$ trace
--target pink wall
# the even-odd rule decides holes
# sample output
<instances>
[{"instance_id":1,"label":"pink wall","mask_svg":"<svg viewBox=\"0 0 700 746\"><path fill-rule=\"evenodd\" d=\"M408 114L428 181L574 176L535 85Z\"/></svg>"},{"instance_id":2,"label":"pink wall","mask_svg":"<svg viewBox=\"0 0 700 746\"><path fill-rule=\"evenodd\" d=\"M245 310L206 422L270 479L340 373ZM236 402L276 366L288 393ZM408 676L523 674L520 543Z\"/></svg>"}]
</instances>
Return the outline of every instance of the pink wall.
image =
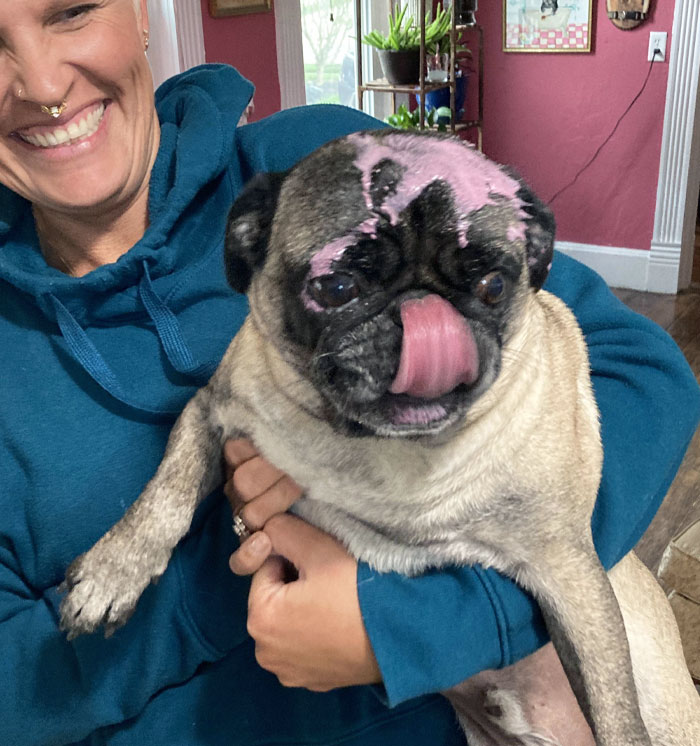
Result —
<instances>
[{"instance_id":1,"label":"pink wall","mask_svg":"<svg viewBox=\"0 0 700 746\"><path fill-rule=\"evenodd\" d=\"M650 63L646 62L649 30L669 31L669 44L675 2L655 2L651 19L632 31L617 30L605 15L605 0L598 0L592 54L502 53L502 1L488 0L480 4L478 19L485 28L485 76L484 151L499 162L512 164L545 200L551 198L595 152L642 85ZM668 63L655 63L647 88L596 161L569 190L553 203L560 240L649 250L652 236L668 69Z\"/></svg>"},{"instance_id":2,"label":"pink wall","mask_svg":"<svg viewBox=\"0 0 700 746\"><path fill-rule=\"evenodd\" d=\"M485 98L484 151L494 159L514 166L545 201L555 194L594 153L641 86L648 69L646 58L649 30L669 31L669 43L675 2L652 2L651 19L634 31L620 31L612 25L605 14L605 0L595 0L593 52L589 54L515 54L502 52L502 0L482 0L477 17L485 29ZM652 235L668 68L668 63L655 63L647 88L614 137L578 182L554 203L560 240L649 250ZM209 17L207 0L201 0L207 61L230 62L257 85L255 120L280 109L273 13L264 13L219 19Z\"/></svg>"},{"instance_id":3,"label":"pink wall","mask_svg":"<svg viewBox=\"0 0 700 746\"><path fill-rule=\"evenodd\" d=\"M223 62L233 65L247 78L255 84L256 90L254 99L255 111L250 120L260 119L280 109L280 95L277 68L275 24L273 12L266 12L218 18L211 17L208 8L208 0L201 0L203 27L206 57L206 62Z\"/></svg>"}]
</instances>

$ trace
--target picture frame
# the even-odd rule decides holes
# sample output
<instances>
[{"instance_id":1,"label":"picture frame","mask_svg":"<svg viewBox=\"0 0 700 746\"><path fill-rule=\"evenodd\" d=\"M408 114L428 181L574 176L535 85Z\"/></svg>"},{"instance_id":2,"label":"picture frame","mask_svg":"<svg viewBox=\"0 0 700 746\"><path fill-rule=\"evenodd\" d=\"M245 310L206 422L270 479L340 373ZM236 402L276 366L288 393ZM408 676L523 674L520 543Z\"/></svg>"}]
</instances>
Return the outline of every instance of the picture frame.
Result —
<instances>
[{"instance_id":1,"label":"picture frame","mask_svg":"<svg viewBox=\"0 0 700 746\"><path fill-rule=\"evenodd\" d=\"M503 52L568 53L586 53L592 51L593 15L593 0L503 0Z\"/></svg>"},{"instance_id":2,"label":"picture frame","mask_svg":"<svg viewBox=\"0 0 700 746\"><path fill-rule=\"evenodd\" d=\"M272 0L209 0L209 12L212 17L222 17L269 11L271 10Z\"/></svg>"}]
</instances>

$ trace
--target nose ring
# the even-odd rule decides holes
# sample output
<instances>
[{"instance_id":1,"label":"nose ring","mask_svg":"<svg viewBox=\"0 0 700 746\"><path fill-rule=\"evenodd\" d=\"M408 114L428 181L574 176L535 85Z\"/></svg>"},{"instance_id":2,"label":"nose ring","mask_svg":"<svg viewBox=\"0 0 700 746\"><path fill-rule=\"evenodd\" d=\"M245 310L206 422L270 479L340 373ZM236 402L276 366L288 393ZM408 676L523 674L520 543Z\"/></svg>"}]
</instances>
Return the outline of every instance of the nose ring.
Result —
<instances>
[{"instance_id":1,"label":"nose ring","mask_svg":"<svg viewBox=\"0 0 700 746\"><path fill-rule=\"evenodd\" d=\"M58 118L63 112L67 106L67 102L63 101L61 104L48 106L42 105L40 107L42 112L47 114L54 118Z\"/></svg>"}]
</instances>

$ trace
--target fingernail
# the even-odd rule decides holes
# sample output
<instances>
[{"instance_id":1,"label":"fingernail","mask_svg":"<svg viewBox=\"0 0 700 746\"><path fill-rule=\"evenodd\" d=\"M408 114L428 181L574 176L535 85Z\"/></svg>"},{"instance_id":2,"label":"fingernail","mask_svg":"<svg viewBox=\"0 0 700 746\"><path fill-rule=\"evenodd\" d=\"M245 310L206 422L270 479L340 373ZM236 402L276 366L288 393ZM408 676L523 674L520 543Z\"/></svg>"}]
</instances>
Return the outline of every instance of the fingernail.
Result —
<instances>
[{"instance_id":1,"label":"fingernail","mask_svg":"<svg viewBox=\"0 0 700 746\"><path fill-rule=\"evenodd\" d=\"M248 551L253 554L262 554L267 548L267 541L264 535L260 532L255 532L248 540L245 544Z\"/></svg>"}]
</instances>

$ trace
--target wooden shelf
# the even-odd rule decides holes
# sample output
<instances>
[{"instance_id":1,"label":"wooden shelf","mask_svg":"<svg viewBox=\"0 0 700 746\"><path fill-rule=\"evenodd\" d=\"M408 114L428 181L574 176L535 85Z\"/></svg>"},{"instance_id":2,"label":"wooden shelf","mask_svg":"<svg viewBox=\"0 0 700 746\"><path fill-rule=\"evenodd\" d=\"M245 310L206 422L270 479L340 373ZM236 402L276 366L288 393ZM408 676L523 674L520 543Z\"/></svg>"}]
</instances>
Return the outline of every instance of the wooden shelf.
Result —
<instances>
[{"instance_id":1,"label":"wooden shelf","mask_svg":"<svg viewBox=\"0 0 700 746\"><path fill-rule=\"evenodd\" d=\"M484 38L482 26L475 25L456 24L455 3L452 4L451 15L452 27L450 35L450 67L449 80L442 82L425 81L404 85L392 85L384 77L363 83L362 72L362 45L361 0L356 0L356 26L357 94L358 105L361 110L364 92L387 93L392 94L394 113L396 109L396 94L405 94L419 96L424 100L425 94L432 91L448 88L450 93L451 122L449 128L453 133L470 129L477 128L477 148L482 150L483 96L483 54ZM456 101L457 83L455 72L458 57L457 46L463 34L473 31L478 33L478 75L477 79L478 91L477 117L464 121L457 121ZM424 45L425 31L426 0L420 0L421 38ZM426 54L425 48L421 45L420 54L422 75L424 73ZM421 129L428 126L422 113L421 118ZM390 13L394 11L394 0L390 4Z\"/></svg>"},{"instance_id":2,"label":"wooden shelf","mask_svg":"<svg viewBox=\"0 0 700 746\"><path fill-rule=\"evenodd\" d=\"M451 81L439 82L427 82L421 87L420 83L397 85L390 84L385 78L379 78L360 85L359 87L366 91L379 91L393 93L421 94L421 92L428 92L448 88L452 85Z\"/></svg>"}]
</instances>

